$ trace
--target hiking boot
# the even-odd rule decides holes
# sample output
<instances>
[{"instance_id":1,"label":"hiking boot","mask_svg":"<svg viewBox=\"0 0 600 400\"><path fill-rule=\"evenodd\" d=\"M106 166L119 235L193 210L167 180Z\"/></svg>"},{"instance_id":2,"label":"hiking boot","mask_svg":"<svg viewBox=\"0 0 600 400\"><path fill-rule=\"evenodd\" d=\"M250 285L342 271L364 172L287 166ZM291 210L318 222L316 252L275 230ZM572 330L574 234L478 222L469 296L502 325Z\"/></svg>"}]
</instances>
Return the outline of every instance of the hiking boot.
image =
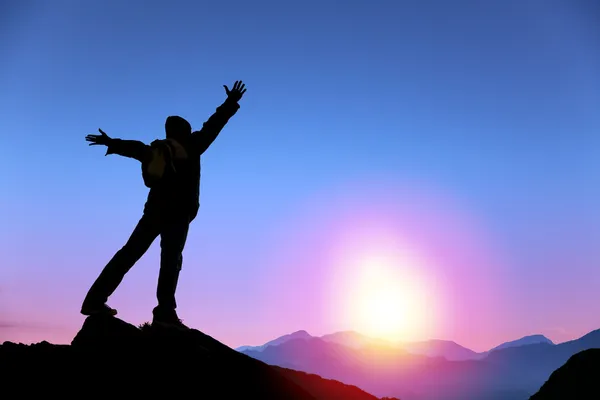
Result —
<instances>
[{"instance_id":1,"label":"hiking boot","mask_svg":"<svg viewBox=\"0 0 600 400\"><path fill-rule=\"evenodd\" d=\"M169 312L161 312L155 309L153 319L152 326L155 327L171 328L179 330L184 331L190 330L190 328L183 324L182 320L178 318L177 314L174 310Z\"/></svg>"},{"instance_id":2,"label":"hiking boot","mask_svg":"<svg viewBox=\"0 0 600 400\"><path fill-rule=\"evenodd\" d=\"M90 305L84 304L81 309L80 313L87 316L98 315L113 316L117 315L117 310L110 307L106 304L96 305Z\"/></svg>"}]
</instances>

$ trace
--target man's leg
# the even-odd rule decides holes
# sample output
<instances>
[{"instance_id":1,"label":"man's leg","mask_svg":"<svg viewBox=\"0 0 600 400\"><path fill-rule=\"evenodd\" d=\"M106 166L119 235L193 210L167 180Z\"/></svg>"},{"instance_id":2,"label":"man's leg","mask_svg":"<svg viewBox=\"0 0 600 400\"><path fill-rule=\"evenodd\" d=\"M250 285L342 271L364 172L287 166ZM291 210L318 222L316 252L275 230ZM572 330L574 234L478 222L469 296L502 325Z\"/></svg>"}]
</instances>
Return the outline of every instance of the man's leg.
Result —
<instances>
[{"instance_id":1,"label":"man's leg","mask_svg":"<svg viewBox=\"0 0 600 400\"><path fill-rule=\"evenodd\" d=\"M177 217L167 220L163 225L161 232L161 262L157 290L158 306L153 310L154 322L181 325L175 310L177 308L175 297L179 274L182 267L183 257L182 253L185 245L189 228L189 217Z\"/></svg>"},{"instance_id":2,"label":"man's leg","mask_svg":"<svg viewBox=\"0 0 600 400\"><path fill-rule=\"evenodd\" d=\"M105 267L90 289L83 303L81 312L86 315L107 310L105 304L110 296L116 289L123 279L125 275L149 248L160 232L160 226L154 218L144 214L138 223L127 242L113 257Z\"/></svg>"}]
</instances>

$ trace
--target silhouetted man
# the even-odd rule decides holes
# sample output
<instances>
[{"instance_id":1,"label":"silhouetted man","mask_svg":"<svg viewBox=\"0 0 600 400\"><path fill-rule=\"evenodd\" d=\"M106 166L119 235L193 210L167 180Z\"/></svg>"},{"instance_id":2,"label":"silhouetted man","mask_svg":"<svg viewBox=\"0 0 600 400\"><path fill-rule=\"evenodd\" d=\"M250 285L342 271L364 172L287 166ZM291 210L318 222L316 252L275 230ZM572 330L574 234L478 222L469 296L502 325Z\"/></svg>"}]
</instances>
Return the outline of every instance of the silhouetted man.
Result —
<instances>
[{"instance_id":1,"label":"silhouetted man","mask_svg":"<svg viewBox=\"0 0 600 400\"><path fill-rule=\"evenodd\" d=\"M116 315L117 311L106 304L108 298L117 288L124 276L149 248L155 239L160 235L161 256L157 293L158 304L153 311L153 324L187 329L176 313L175 293L183 259L182 255L188 232L190 222L196 217L199 207L200 165L200 157L216 138L228 121L239 109L238 102L246 91L245 86L241 81L236 81L231 90L224 84L227 99L205 123L200 131L193 132L189 123L179 116L171 116L166 119L165 128L167 140L154 141L150 146L139 141L115 139L109 137L99 128L101 135L88 135L85 139L92 145L107 145L107 154L116 154L141 161L146 186L151 186L142 216L127 242L110 260L90 289L82 305L81 313L85 315L103 314L108 315ZM156 165L157 148L161 150L161 159L158 164L163 169L152 179L146 180L151 165Z\"/></svg>"}]
</instances>

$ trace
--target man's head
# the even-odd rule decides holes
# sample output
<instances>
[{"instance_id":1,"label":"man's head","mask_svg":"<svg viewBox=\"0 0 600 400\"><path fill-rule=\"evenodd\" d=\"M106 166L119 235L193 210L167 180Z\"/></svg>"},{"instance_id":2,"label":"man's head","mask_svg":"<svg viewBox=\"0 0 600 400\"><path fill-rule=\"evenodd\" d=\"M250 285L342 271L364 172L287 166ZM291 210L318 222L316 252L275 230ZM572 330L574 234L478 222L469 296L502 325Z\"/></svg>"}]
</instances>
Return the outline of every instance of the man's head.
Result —
<instances>
[{"instance_id":1,"label":"man's head","mask_svg":"<svg viewBox=\"0 0 600 400\"><path fill-rule=\"evenodd\" d=\"M166 137L172 139L179 141L185 141L186 138L191 135L192 131L191 125L188 121L181 117L177 116L169 116L166 120L165 125Z\"/></svg>"}]
</instances>

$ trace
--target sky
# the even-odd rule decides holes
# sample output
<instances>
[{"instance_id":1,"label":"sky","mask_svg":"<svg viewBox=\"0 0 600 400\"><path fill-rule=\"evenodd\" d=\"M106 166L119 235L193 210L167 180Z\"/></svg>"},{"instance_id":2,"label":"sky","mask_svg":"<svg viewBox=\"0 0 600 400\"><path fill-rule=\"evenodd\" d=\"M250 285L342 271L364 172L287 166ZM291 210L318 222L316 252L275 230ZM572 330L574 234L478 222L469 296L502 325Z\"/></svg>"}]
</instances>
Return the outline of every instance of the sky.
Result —
<instances>
[{"instance_id":1,"label":"sky","mask_svg":"<svg viewBox=\"0 0 600 400\"><path fill-rule=\"evenodd\" d=\"M600 328L600 134L600 6L594 0L458 1L231 1L227 2L149 1L0 1L0 163L2 188L0 215L0 341L69 343L85 319L79 312L84 295L105 264L125 242L141 216L147 192L138 163L86 145L85 136L101 128L111 136L148 142L164 136L164 119L170 115L182 115L197 129L226 98L223 87L241 78L248 86L239 110L202 158L201 207L188 236L177 295L179 315L185 323L231 346L256 345L300 329L317 336L347 329L392 340L448 339L478 351L530 334L542 334L559 343ZM159 263L159 244L157 240L108 301L124 320L137 324L151 320Z\"/></svg>"}]
</instances>

